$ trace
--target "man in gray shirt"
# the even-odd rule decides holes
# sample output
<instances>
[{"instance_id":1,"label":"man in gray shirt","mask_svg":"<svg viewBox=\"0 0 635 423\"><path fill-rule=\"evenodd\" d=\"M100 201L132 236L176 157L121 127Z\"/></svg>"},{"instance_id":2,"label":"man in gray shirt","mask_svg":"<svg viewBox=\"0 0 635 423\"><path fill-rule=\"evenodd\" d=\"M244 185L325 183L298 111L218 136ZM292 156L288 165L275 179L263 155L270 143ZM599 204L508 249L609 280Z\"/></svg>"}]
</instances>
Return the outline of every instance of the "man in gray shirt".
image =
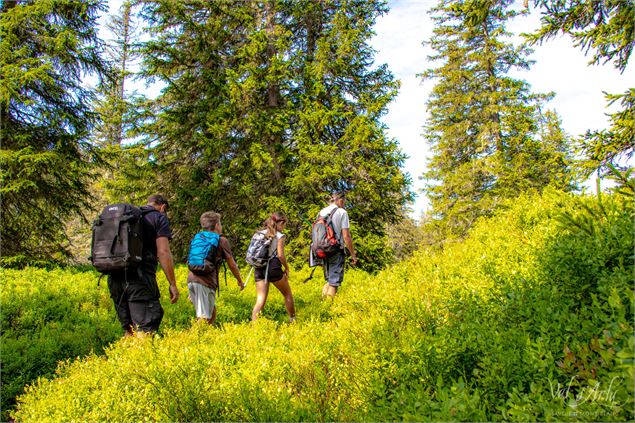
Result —
<instances>
[{"instance_id":1,"label":"man in gray shirt","mask_svg":"<svg viewBox=\"0 0 635 423\"><path fill-rule=\"evenodd\" d=\"M332 195L329 206L322 209L319 214L326 217L335 209L331 219L335 234L341 248L337 253L332 256L325 259L323 264L324 270L324 274L326 282L322 290L322 297L334 297L344 278L345 248L349 251L351 258L351 266L357 263L356 253L354 248L350 231L349 217L347 212L344 208L346 200L344 193L339 192Z\"/></svg>"}]
</instances>

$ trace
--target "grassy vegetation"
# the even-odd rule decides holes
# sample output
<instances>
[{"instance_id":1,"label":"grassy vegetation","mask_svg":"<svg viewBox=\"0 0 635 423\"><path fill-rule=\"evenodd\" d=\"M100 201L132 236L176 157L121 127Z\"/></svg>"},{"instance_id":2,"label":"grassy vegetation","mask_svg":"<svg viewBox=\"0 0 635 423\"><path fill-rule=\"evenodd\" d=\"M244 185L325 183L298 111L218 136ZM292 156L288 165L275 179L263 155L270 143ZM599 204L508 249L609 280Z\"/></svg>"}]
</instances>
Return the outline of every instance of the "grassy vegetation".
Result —
<instances>
[{"instance_id":1,"label":"grassy vegetation","mask_svg":"<svg viewBox=\"0 0 635 423\"><path fill-rule=\"evenodd\" d=\"M186 300L185 269L178 269L182 298L176 306L167 304L162 333L152 339L120 339L105 284L97 288L95 273L64 271L2 271L2 356L4 401L7 368L20 368L8 339L42 340L25 353L24 363L42 356L77 359L62 361L54 378L49 372L26 389L12 415L18 421L557 421L633 421L634 342L633 329L633 201L624 197L580 198L552 192L539 197L520 198L492 219L481 221L466 241L448 244L437 250L419 250L412 258L375 275L350 270L335 301L321 301L319 278L302 285L308 269L291 274L299 322L288 326L282 297L273 289L263 317L253 324L248 321L255 297L253 282L240 294L231 277L227 288L222 282L217 327L194 323L192 305ZM58 324L75 344L74 349L62 350L47 331ZM14 324L33 314L45 303L45 310L32 326ZM16 387L28 381L14 377Z\"/></svg>"}]
</instances>

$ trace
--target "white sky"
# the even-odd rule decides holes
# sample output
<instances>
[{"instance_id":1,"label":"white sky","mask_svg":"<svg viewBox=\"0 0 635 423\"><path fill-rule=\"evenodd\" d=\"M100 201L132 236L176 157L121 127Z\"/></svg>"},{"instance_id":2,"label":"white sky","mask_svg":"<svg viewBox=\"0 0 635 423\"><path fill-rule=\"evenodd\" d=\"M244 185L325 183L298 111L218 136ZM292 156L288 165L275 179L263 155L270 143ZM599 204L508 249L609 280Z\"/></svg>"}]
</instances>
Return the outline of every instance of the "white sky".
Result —
<instances>
[{"instance_id":1,"label":"white sky","mask_svg":"<svg viewBox=\"0 0 635 423\"><path fill-rule=\"evenodd\" d=\"M410 175L417 198L413 206L412 217L419 218L429 205L427 199L419 192L425 183L418 178L425 172L428 148L422 134L427 115L425 103L435 81L422 82L417 75L432 65L426 58L433 52L421 44L432 36L432 22L426 11L436 4L436 0L389 0L390 9L389 13L377 19L375 27L376 36L371 40L371 44L376 50L376 64L386 64L401 84L398 96L389 106L388 113L381 119L388 126L388 136L397 140L403 152L409 157L405 162L404 171ZM556 97L547 105L561 117L564 130L571 135L579 135L589 130L607 128L606 103L602 92L619 93L634 86L635 76L632 63L622 75L609 63L602 66L588 66L591 55L585 57L580 49L574 47L568 38L558 38L534 47L534 54L528 58L536 61L530 71L516 74L514 77L526 80L536 93L556 92ZM508 25L508 31L516 33L529 32L539 24L539 15L533 12L530 17L517 17L512 27ZM116 13L123 0L109 0L110 14Z\"/></svg>"},{"instance_id":2,"label":"white sky","mask_svg":"<svg viewBox=\"0 0 635 423\"><path fill-rule=\"evenodd\" d=\"M399 94L390 106L387 114L382 120L388 127L388 136L398 140L402 150L409 157L406 161L404 170L411 176L417 199L413 207L413 217L419 218L429 205L428 200L419 191L425 184L419 178L426 169L428 149L422 134L427 115L425 103L435 81L423 82L416 75L433 65L426 59L433 51L427 46L423 47L422 42L431 38L433 26L427 11L438 2L432 0L391 0L389 13L377 19L375 27L376 35L370 42L377 51L376 64L388 63L389 68L401 83ZM564 130L571 135L580 135L591 129L602 129L607 126L606 103L602 92L619 93L634 85L635 75L631 64L622 75L611 63L601 66L589 66L592 55L585 57L580 49L574 47L568 38L559 38L534 47L534 53L528 58L537 61L529 71L515 74L514 77L526 80L535 93L556 92L556 97L546 105L559 114ZM516 33L529 32L539 24L539 15L532 13L531 17L517 17L513 26L508 26L508 31Z\"/></svg>"}]
</instances>

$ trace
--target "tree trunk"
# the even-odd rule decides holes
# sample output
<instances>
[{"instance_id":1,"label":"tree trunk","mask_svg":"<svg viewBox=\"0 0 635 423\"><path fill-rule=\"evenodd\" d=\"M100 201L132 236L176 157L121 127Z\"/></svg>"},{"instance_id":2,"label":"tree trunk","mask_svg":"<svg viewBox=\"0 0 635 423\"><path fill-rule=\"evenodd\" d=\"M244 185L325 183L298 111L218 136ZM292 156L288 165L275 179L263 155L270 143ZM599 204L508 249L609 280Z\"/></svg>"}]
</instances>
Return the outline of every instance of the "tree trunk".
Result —
<instances>
[{"instance_id":1,"label":"tree trunk","mask_svg":"<svg viewBox=\"0 0 635 423\"><path fill-rule=\"evenodd\" d=\"M275 22L276 12L274 0L271 0L266 3L265 10L265 29L268 41L266 56L269 70L276 54L275 39ZM273 166L273 172L272 174L274 185L282 181L283 177L276 152L276 146L281 143L280 135L276 128L269 135L269 141L267 144L268 151L272 158ZM280 92L278 84L274 82L270 82L267 91L267 108L271 110L280 107Z\"/></svg>"}]
</instances>

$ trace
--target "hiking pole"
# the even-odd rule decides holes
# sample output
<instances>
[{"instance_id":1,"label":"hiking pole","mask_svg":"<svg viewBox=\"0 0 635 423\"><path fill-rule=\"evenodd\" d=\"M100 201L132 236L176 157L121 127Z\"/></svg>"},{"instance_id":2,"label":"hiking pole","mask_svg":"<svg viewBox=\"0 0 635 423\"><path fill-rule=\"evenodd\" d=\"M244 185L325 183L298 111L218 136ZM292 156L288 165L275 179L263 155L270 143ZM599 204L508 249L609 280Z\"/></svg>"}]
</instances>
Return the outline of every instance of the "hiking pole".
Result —
<instances>
[{"instance_id":1,"label":"hiking pole","mask_svg":"<svg viewBox=\"0 0 635 423\"><path fill-rule=\"evenodd\" d=\"M313 226L312 222L307 219L301 212L298 212L298 216L301 220L305 222L311 227Z\"/></svg>"},{"instance_id":2,"label":"hiking pole","mask_svg":"<svg viewBox=\"0 0 635 423\"><path fill-rule=\"evenodd\" d=\"M306 283L313 278L313 275L317 267L318 266L314 266L312 271L309 277L303 280L303 283Z\"/></svg>"},{"instance_id":3,"label":"hiking pole","mask_svg":"<svg viewBox=\"0 0 635 423\"><path fill-rule=\"evenodd\" d=\"M313 226L313 223L308 219L300 212L298 212L298 216L301 220L305 222L311 227ZM304 279L302 283L306 283L313 278L314 273L318 265L314 265L311 273L309 277L305 279ZM310 265L313 264L313 256L311 248L309 248L309 261Z\"/></svg>"},{"instance_id":4,"label":"hiking pole","mask_svg":"<svg viewBox=\"0 0 635 423\"><path fill-rule=\"evenodd\" d=\"M244 284L244 287L246 287L251 276L253 272L254 268L253 266L252 266Z\"/></svg>"},{"instance_id":5,"label":"hiking pole","mask_svg":"<svg viewBox=\"0 0 635 423\"><path fill-rule=\"evenodd\" d=\"M313 251L310 247L309 252L309 264L313 269L309 277L303 280L303 283L307 283L308 281L312 279L315 271L318 266L324 266L324 261L319 261L315 260L315 258L313 254Z\"/></svg>"}]
</instances>

